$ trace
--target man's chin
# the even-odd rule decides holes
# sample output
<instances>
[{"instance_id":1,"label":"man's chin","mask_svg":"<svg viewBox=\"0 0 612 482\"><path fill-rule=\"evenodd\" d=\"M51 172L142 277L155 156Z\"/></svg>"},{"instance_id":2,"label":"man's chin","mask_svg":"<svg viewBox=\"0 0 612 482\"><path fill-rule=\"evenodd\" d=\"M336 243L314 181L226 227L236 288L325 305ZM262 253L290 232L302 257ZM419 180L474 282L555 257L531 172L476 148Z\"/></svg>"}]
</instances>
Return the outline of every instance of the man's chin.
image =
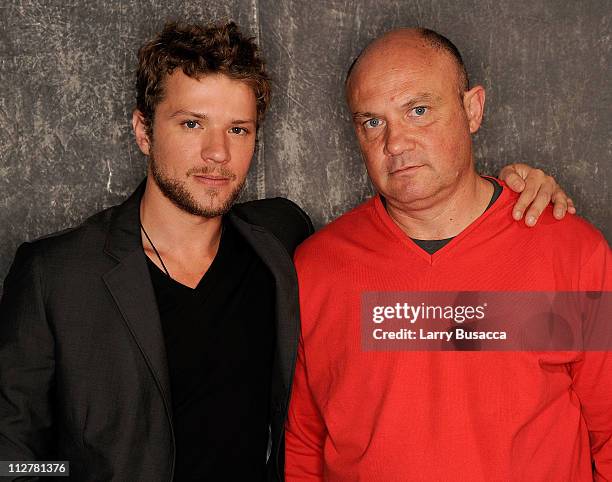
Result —
<instances>
[{"instance_id":1,"label":"man's chin","mask_svg":"<svg viewBox=\"0 0 612 482\"><path fill-rule=\"evenodd\" d=\"M196 216L208 218L213 218L221 216L227 213L231 208L237 196L234 193L226 194L210 192L204 195L195 196L193 194L188 197L169 197L172 202L179 208L188 213Z\"/></svg>"},{"instance_id":2,"label":"man's chin","mask_svg":"<svg viewBox=\"0 0 612 482\"><path fill-rule=\"evenodd\" d=\"M392 189L387 191L387 195L381 193L385 198L393 204L408 206L415 206L430 199L435 192L430 186L422 186L413 184L408 186L403 186L399 188Z\"/></svg>"},{"instance_id":3,"label":"man's chin","mask_svg":"<svg viewBox=\"0 0 612 482\"><path fill-rule=\"evenodd\" d=\"M212 218L221 216L227 213L232 207L242 190L244 183L241 184L228 191L224 189L210 189L204 193L200 192L196 194L192 192L191 201L191 205L186 210L191 213L202 217Z\"/></svg>"},{"instance_id":4,"label":"man's chin","mask_svg":"<svg viewBox=\"0 0 612 482\"><path fill-rule=\"evenodd\" d=\"M231 208L233 204L233 200L226 200L228 201L216 203L216 202L205 204L199 204L197 208L193 214L203 217L209 218L213 218L225 215Z\"/></svg>"}]
</instances>

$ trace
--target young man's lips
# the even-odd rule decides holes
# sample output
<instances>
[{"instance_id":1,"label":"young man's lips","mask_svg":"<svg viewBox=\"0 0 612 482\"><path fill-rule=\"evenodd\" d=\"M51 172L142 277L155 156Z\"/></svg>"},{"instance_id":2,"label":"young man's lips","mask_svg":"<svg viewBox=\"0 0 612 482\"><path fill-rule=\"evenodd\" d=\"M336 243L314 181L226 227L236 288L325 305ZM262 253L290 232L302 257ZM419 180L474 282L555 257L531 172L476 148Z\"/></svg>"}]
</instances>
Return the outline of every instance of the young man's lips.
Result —
<instances>
[{"instance_id":1,"label":"young man's lips","mask_svg":"<svg viewBox=\"0 0 612 482\"><path fill-rule=\"evenodd\" d=\"M206 175L194 175L195 179L199 182L205 184L214 186L218 186L228 184L232 178L222 176Z\"/></svg>"}]
</instances>

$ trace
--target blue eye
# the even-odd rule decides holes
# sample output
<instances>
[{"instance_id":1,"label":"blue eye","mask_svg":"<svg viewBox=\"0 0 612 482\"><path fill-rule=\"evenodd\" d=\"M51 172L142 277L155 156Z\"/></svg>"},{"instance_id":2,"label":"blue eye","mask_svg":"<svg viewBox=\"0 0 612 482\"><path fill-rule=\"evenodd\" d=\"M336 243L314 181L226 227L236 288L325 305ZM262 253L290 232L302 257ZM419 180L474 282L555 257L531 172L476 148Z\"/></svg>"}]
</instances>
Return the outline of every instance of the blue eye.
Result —
<instances>
[{"instance_id":1,"label":"blue eye","mask_svg":"<svg viewBox=\"0 0 612 482\"><path fill-rule=\"evenodd\" d=\"M413 110L416 116L420 116L424 115L427 111L427 108L423 106L417 106L419 107L415 107Z\"/></svg>"},{"instance_id":2,"label":"blue eye","mask_svg":"<svg viewBox=\"0 0 612 482\"><path fill-rule=\"evenodd\" d=\"M364 124L366 128L376 128L381 126L382 124L382 120L377 118L373 118L366 121Z\"/></svg>"}]
</instances>

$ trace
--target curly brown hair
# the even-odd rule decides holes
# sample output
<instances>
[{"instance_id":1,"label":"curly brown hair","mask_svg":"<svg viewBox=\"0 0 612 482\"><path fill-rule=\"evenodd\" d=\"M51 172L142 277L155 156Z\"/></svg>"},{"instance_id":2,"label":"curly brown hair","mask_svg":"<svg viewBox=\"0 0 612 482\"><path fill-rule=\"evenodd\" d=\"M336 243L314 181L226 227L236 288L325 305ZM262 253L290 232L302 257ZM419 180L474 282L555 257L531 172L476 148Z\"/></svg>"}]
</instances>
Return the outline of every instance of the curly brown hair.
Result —
<instances>
[{"instance_id":1,"label":"curly brown hair","mask_svg":"<svg viewBox=\"0 0 612 482\"><path fill-rule=\"evenodd\" d=\"M256 98L258 121L262 119L270 100L270 82L258 48L252 37L245 37L233 21L223 23L213 23L205 25L173 22L166 23L162 31L153 39L142 46L138 52L138 67L136 75L137 109L142 113L147 131L151 135L154 118L155 108L164 99L164 85L166 77L179 67L188 77L197 78L203 75L221 73L233 79L243 81L252 88Z\"/></svg>"}]
</instances>

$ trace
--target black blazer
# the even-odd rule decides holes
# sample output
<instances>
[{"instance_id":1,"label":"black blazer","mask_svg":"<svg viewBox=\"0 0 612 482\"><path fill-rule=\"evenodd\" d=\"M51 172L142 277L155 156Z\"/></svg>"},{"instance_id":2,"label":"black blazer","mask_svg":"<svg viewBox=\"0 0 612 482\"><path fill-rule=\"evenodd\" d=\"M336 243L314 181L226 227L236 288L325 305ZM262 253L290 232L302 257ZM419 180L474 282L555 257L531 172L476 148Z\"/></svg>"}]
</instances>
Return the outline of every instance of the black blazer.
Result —
<instances>
[{"instance_id":1,"label":"black blazer","mask_svg":"<svg viewBox=\"0 0 612 482\"><path fill-rule=\"evenodd\" d=\"M145 183L122 205L98 213L78 227L20 246L4 285L4 292L0 307L0 460L69 460L71 479L82 481L172 481L175 453L168 372L164 341L154 294L141 241L139 225L139 206ZM227 216L270 269L276 281L277 346L271 392L271 453L268 463L269 480L283 480L284 430L299 333L299 317L297 281L292 262L294 248L314 230L309 218L297 205L285 199L277 198L240 204L233 207Z\"/></svg>"}]
</instances>

